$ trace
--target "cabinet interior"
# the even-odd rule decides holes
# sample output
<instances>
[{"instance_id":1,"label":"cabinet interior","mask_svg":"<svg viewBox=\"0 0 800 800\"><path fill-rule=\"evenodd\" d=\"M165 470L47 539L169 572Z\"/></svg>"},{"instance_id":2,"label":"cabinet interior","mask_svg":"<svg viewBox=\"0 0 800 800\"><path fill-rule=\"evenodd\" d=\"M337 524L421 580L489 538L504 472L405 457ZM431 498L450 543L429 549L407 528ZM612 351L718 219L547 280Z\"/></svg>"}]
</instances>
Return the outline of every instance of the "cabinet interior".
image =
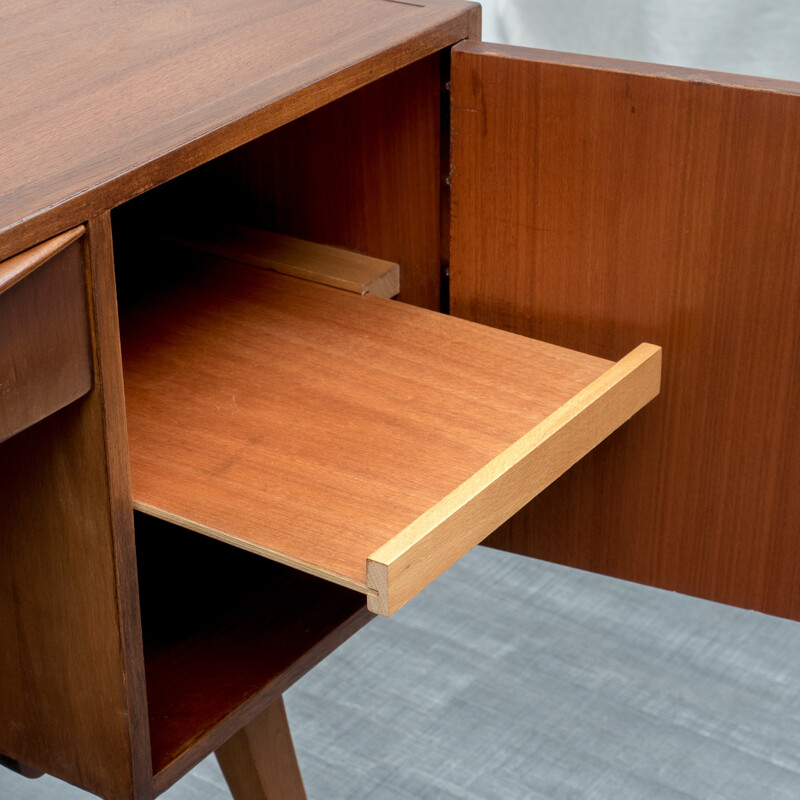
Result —
<instances>
[{"instance_id":1,"label":"cabinet interior","mask_svg":"<svg viewBox=\"0 0 800 800\"><path fill-rule=\"evenodd\" d=\"M346 247L379 257L406 260L408 300L438 305L439 200L438 99L439 56L433 56L389 76L253 142L154 189L112 211L115 267L120 318L132 310L152 308L161 289L192 271L192 262L203 258L164 240L173 233L201 220L241 224ZM363 595L137 511L135 521L151 748L156 793L165 789L290 686L301 675L371 618ZM414 242L406 237L407 222L423 210L422 232ZM414 169L399 168L412 150L418 157ZM423 100L411 103L421 82L429 86ZM375 206L374 183L388 194ZM403 104L408 112L402 120L392 104Z\"/></svg>"},{"instance_id":2,"label":"cabinet interior","mask_svg":"<svg viewBox=\"0 0 800 800\"><path fill-rule=\"evenodd\" d=\"M213 750L370 618L360 594L137 512L135 518L151 746L155 779L160 791Z\"/></svg>"},{"instance_id":3,"label":"cabinet interior","mask_svg":"<svg viewBox=\"0 0 800 800\"><path fill-rule=\"evenodd\" d=\"M438 313L442 257L439 56L418 62L127 203L112 214L134 508L137 515L149 722L156 786L163 789L368 618L366 609L390 616L654 396L659 386L660 350L646 344L616 363ZM400 263L400 302L350 292L263 269L183 241L182 230L197 227L274 231ZM227 677L219 672L230 659L242 661ZM159 572L185 574L172 585Z\"/></svg>"}]
</instances>

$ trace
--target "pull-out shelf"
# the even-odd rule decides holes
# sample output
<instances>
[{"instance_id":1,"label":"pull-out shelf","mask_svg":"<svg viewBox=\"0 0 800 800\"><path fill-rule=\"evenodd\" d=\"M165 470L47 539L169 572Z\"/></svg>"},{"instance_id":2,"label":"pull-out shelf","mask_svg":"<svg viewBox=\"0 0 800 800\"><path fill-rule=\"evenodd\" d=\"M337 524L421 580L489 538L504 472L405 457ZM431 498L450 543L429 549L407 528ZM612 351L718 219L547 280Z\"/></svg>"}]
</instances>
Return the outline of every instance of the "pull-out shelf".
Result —
<instances>
[{"instance_id":1,"label":"pull-out shelf","mask_svg":"<svg viewBox=\"0 0 800 800\"><path fill-rule=\"evenodd\" d=\"M122 308L123 352L135 508L368 594L369 609L389 616L657 394L660 380L660 348L645 344L615 363L382 298L358 295L190 250L177 250L148 287L147 299Z\"/></svg>"}]
</instances>

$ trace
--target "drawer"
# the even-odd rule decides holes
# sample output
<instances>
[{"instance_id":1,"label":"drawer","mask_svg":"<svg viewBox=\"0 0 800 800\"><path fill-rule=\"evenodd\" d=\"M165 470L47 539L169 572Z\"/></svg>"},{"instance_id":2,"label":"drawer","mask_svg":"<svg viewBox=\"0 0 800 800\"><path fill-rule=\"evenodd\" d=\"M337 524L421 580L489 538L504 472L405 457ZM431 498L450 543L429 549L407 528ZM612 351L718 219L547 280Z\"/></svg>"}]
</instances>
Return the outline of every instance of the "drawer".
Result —
<instances>
[{"instance_id":1,"label":"drawer","mask_svg":"<svg viewBox=\"0 0 800 800\"><path fill-rule=\"evenodd\" d=\"M134 507L143 512L222 540L367 594L369 609L386 616L393 613L657 394L660 380L660 348L646 344L616 363L371 295L343 291L195 250L176 248L155 262L151 277L140 276L148 291L120 308Z\"/></svg>"},{"instance_id":2,"label":"drawer","mask_svg":"<svg viewBox=\"0 0 800 800\"><path fill-rule=\"evenodd\" d=\"M92 383L92 361L82 248L80 241L85 229L79 227L0 263L0 324L2 328L0 339L0 442L58 410L89 391Z\"/></svg>"}]
</instances>

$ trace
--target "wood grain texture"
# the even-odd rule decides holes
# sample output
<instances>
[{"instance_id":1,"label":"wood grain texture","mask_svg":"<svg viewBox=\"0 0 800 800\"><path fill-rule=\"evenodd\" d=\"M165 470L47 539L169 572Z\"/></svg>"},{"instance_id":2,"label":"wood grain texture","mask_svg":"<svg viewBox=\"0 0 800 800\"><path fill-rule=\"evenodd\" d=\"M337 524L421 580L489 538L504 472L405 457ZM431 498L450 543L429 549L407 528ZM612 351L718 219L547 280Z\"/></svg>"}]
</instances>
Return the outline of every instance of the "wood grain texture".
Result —
<instances>
[{"instance_id":1,"label":"wood grain texture","mask_svg":"<svg viewBox=\"0 0 800 800\"><path fill-rule=\"evenodd\" d=\"M0 258L4 258L331 101L375 79L466 37L478 22L476 5L455 0L428 0L423 4L397 3L384 0L238 0L223 4L206 0L169 0L158 5L98 3L87 0L66 5L13 0L3 4L0 20L0 45L6 66L0 92L0 107L9 110L0 121L4 157L0 171L0 233Z\"/></svg>"},{"instance_id":2,"label":"wood grain texture","mask_svg":"<svg viewBox=\"0 0 800 800\"><path fill-rule=\"evenodd\" d=\"M113 548L118 621L127 721L130 730L133 795L136 799L150 797L155 793L152 786L153 767L149 752L150 739L146 698L142 633L139 597L128 447L112 234L110 214L105 213L87 222L88 267L87 282L91 288L90 299L94 335L95 369L100 396L105 446L105 464L108 488L107 531Z\"/></svg>"},{"instance_id":3,"label":"wood grain texture","mask_svg":"<svg viewBox=\"0 0 800 800\"><path fill-rule=\"evenodd\" d=\"M10 757L112 800L149 800L152 777L149 761L141 640L139 635L132 524L124 431L124 418L108 221L96 220L88 225L87 285L93 286L89 306L94 345L95 384L88 394L0 445L0 493L3 511L0 568L0 751Z\"/></svg>"},{"instance_id":4,"label":"wood grain texture","mask_svg":"<svg viewBox=\"0 0 800 800\"><path fill-rule=\"evenodd\" d=\"M800 415L800 236L800 102L798 85L482 45L462 45L453 54L453 186L452 305L457 315L614 359L643 339L664 346L663 396L507 524L495 544L578 567L794 618L800 618L800 549L796 534L800 524L800 448L796 447Z\"/></svg>"},{"instance_id":5,"label":"wood grain texture","mask_svg":"<svg viewBox=\"0 0 800 800\"><path fill-rule=\"evenodd\" d=\"M85 226L82 225L70 230L0 263L0 294L18 282L79 238L85 234Z\"/></svg>"},{"instance_id":6,"label":"wood grain texture","mask_svg":"<svg viewBox=\"0 0 800 800\"><path fill-rule=\"evenodd\" d=\"M368 586L377 593L368 597L368 607L374 612L389 616L491 533L541 491L565 472L658 394L661 374L661 349L643 344L610 368L432 508L370 556L367 568Z\"/></svg>"},{"instance_id":7,"label":"wood grain texture","mask_svg":"<svg viewBox=\"0 0 800 800\"><path fill-rule=\"evenodd\" d=\"M92 386L92 359L82 247L77 241L83 233L82 227L0 264L0 411L0 443L87 393Z\"/></svg>"},{"instance_id":8,"label":"wood grain texture","mask_svg":"<svg viewBox=\"0 0 800 800\"><path fill-rule=\"evenodd\" d=\"M211 208L219 218L345 248L400 264L402 278L400 300L437 310L440 306L440 212L442 183L440 111L443 56L436 54L403 68L230 154L187 178L186 185L165 198L167 220L177 208L197 204L204 213Z\"/></svg>"},{"instance_id":9,"label":"wood grain texture","mask_svg":"<svg viewBox=\"0 0 800 800\"><path fill-rule=\"evenodd\" d=\"M156 794L164 790L243 727L251 723L295 681L373 617L366 608L363 596L227 545L137 513L136 522L152 748Z\"/></svg>"},{"instance_id":10,"label":"wood grain texture","mask_svg":"<svg viewBox=\"0 0 800 800\"><path fill-rule=\"evenodd\" d=\"M283 700L280 696L252 722L236 734L215 753L234 800L306 800L306 795L295 753Z\"/></svg>"},{"instance_id":11,"label":"wood grain texture","mask_svg":"<svg viewBox=\"0 0 800 800\"><path fill-rule=\"evenodd\" d=\"M123 345L134 502L139 509L366 593L366 559L612 366L608 362L380 298L361 297L178 248L162 265L153 265L158 282L139 275L148 292L123 304Z\"/></svg>"},{"instance_id":12,"label":"wood grain texture","mask_svg":"<svg viewBox=\"0 0 800 800\"><path fill-rule=\"evenodd\" d=\"M400 287L399 265L340 248L323 245L268 231L227 223L210 221L200 227L165 234L165 238L181 245L243 263L274 270L280 273L360 294L368 294L389 299L398 295Z\"/></svg>"}]
</instances>

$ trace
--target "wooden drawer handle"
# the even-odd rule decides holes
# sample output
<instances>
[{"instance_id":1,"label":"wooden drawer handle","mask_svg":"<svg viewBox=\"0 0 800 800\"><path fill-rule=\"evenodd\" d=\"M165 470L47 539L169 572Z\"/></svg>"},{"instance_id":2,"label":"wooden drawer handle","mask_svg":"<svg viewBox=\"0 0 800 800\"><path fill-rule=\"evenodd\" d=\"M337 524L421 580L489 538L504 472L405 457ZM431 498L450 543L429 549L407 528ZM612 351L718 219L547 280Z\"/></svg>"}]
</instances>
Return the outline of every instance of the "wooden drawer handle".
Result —
<instances>
[{"instance_id":1,"label":"wooden drawer handle","mask_svg":"<svg viewBox=\"0 0 800 800\"><path fill-rule=\"evenodd\" d=\"M81 225L8 259L0 264L0 295L10 288L82 236L85 232L85 227Z\"/></svg>"},{"instance_id":2,"label":"wooden drawer handle","mask_svg":"<svg viewBox=\"0 0 800 800\"><path fill-rule=\"evenodd\" d=\"M92 352L83 255L78 240L86 232L82 225L0 263L0 443L36 423L87 393L92 388Z\"/></svg>"}]
</instances>

